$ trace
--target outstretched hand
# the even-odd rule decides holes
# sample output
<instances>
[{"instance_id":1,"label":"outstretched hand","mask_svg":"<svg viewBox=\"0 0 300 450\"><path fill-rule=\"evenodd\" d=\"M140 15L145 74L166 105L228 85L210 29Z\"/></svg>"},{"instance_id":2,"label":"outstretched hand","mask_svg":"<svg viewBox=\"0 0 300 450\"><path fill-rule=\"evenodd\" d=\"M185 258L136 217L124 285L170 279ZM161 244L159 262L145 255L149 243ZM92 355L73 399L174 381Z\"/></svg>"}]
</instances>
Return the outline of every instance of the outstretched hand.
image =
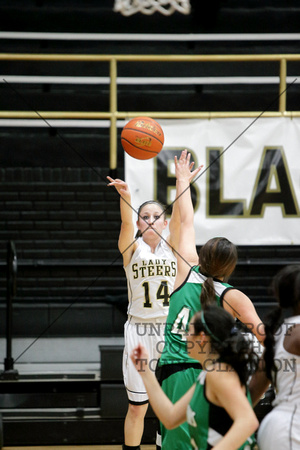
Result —
<instances>
[{"instance_id":1,"label":"outstretched hand","mask_svg":"<svg viewBox=\"0 0 300 450\"><path fill-rule=\"evenodd\" d=\"M183 150L178 160L177 156L175 156L175 172L177 180L188 180L190 183L194 177L200 172L203 167L203 165L200 166L196 168L196 169L192 171L192 170L194 166L194 162L190 162L191 154L186 151L188 150Z\"/></svg>"},{"instance_id":2,"label":"outstretched hand","mask_svg":"<svg viewBox=\"0 0 300 450\"><path fill-rule=\"evenodd\" d=\"M114 186L118 192L122 197L126 196L130 196L130 191L127 183L124 181L120 179L114 179L108 176L107 175L107 179L111 182L106 186Z\"/></svg>"}]
</instances>

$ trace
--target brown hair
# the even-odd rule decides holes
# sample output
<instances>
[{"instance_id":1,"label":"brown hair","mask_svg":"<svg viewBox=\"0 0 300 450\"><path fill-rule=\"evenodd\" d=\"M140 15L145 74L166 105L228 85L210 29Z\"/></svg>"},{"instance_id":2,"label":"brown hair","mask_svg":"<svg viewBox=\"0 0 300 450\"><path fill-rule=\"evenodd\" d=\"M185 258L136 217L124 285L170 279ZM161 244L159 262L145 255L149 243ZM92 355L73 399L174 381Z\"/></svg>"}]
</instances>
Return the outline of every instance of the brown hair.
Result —
<instances>
[{"instance_id":1,"label":"brown hair","mask_svg":"<svg viewBox=\"0 0 300 450\"><path fill-rule=\"evenodd\" d=\"M234 270L237 262L237 250L235 245L226 238L222 237L211 238L200 250L199 255L199 262L201 273L207 277L202 286L200 300L203 308L209 304L215 302L215 293L213 281L213 278L222 279L226 282Z\"/></svg>"}]
</instances>

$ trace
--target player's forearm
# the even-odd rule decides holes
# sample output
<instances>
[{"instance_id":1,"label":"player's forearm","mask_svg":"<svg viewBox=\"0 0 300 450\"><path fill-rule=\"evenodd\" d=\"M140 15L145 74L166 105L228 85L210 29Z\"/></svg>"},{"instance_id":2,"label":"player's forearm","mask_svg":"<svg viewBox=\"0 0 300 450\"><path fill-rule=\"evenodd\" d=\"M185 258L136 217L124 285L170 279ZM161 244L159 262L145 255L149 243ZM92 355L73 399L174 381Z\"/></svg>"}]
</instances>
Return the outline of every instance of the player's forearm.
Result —
<instances>
[{"instance_id":1,"label":"player's forearm","mask_svg":"<svg viewBox=\"0 0 300 450\"><path fill-rule=\"evenodd\" d=\"M178 245L180 233L180 214L178 202L176 199L173 204L172 211L172 213L169 224L169 230L170 236L169 241L173 248L174 247L176 251L177 249L178 251Z\"/></svg>"},{"instance_id":2,"label":"player's forearm","mask_svg":"<svg viewBox=\"0 0 300 450\"><path fill-rule=\"evenodd\" d=\"M158 418L164 425L167 429L171 429L178 425L177 421L173 417L173 412L174 406L173 404L166 395L161 388L153 372L149 368L145 368L144 372L139 372L142 376L143 381L147 391L151 405L155 414Z\"/></svg>"},{"instance_id":3,"label":"player's forearm","mask_svg":"<svg viewBox=\"0 0 300 450\"><path fill-rule=\"evenodd\" d=\"M244 442L253 434L258 427L259 423L254 413L238 419L234 421L233 425L217 445L213 447L216 450L236 450L241 447Z\"/></svg>"},{"instance_id":4,"label":"player's forearm","mask_svg":"<svg viewBox=\"0 0 300 450\"><path fill-rule=\"evenodd\" d=\"M121 194L120 199L120 210L121 220L123 224L132 224L133 216L133 209L131 203L131 197L130 195L122 196Z\"/></svg>"},{"instance_id":5,"label":"player's forearm","mask_svg":"<svg viewBox=\"0 0 300 450\"><path fill-rule=\"evenodd\" d=\"M193 221L193 216L194 212L191 198L190 185L189 180L185 179L178 179L176 183L176 188L177 200L180 213L180 219L181 223Z\"/></svg>"},{"instance_id":6,"label":"player's forearm","mask_svg":"<svg viewBox=\"0 0 300 450\"><path fill-rule=\"evenodd\" d=\"M126 196L123 200L122 196L120 199L121 225L118 243L118 247L123 256L124 263L126 266L131 257L133 249L130 245L134 243L134 227L132 215L132 210L130 200L130 196ZM124 253L127 249L126 256Z\"/></svg>"}]
</instances>

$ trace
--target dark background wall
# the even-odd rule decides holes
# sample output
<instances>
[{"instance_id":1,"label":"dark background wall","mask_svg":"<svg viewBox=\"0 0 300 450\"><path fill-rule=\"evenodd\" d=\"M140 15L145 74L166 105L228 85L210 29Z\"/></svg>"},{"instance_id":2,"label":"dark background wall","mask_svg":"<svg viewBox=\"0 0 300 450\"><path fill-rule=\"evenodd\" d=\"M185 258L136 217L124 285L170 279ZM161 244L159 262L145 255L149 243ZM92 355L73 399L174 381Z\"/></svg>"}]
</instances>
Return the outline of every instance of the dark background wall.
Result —
<instances>
[{"instance_id":1,"label":"dark background wall","mask_svg":"<svg viewBox=\"0 0 300 450\"><path fill-rule=\"evenodd\" d=\"M47 329L46 336L102 336L121 335L126 309L126 283L117 244L120 223L118 194L106 186L106 177L109 173L109 128L11 127L2 123L0 129L0 295L0 335L5 335L6 262L6 242L14 240L18 259L17 292L14 301L14 332L16 336L35 336ZM117 53L156 54L240 54L295 53L299 52L299 39L264 40L238 39L229 42L222 33L298 33L300 20L300 7L297 1L211 1L203 10L201 1L192 1L192 15L186 16L176 13L168 18L156 13L152 16L137 15L125 17L112 11L113 1L20 1L0 3L1 30L15 32L132 33L148 33L149 40L130 39L78 40L29 39L24 36L17 39L1 38L1 52L26 53L88 53L111 54ZM119 86L119 110L260 111L277 93L277 86L204 86L191 84L183 86ZM50 110L105 111L109 108L108 85L56 84L39 82L27 84L0 83L0 110ZM265 247L248 245L239 249L239 262L231 282L250 296L263 316L275 301L267 290L272 277L284 264L300 261L300 246ZM145 65L124 63L120 67L119 76L208 76L216 74L225 76L260 75L278 75L278 64L234 64L229 69L224 64L195 66L178 64L167 68L162 64L153 63ZM101 63L1 62L1 74L7 75L107 76L107 64ZM215 33L220 36L219 40L178 42L151 39L151 34ZM289 90L287 109L299 109L299 88ZM124 161L119 129L117 177L124 177ZM297 73L299 65L293 62L291 69L293 74Z\"/></svg>"}]
</instances>

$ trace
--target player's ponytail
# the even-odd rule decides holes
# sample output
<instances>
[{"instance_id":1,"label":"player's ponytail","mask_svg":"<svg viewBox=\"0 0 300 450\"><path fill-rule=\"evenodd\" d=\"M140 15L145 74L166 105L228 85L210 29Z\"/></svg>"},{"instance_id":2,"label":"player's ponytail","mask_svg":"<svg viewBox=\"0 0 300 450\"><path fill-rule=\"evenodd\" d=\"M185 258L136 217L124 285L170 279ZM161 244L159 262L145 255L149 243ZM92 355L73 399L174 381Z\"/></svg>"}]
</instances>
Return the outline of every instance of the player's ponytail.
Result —
<instances>
[{"instance_id":1,"label":"player's ponytail","mask_svg":"<svg viewBox=\"0 0 300 450\"><path fill-rule=\"evenodd\" d=\"M266 375L270 381L274 381L272 374L276 373L277 370L274 358L275 358L275 332L279 329L283 322L282 315L282 309L279 307L277 307L266 316L264 320L265 330L265 338L264 343L265 349L264 353L265 367Z\"/></svg>"},{"instance_id":2,"label":"player's ponytail","mask_svg":"<svg viewBox=\"0 0 300 450\"><path fill-rule=\"evenodd\" d=\"M266 336L264 342L265 350L264 355L266 375L272 381L277 370L275 362L275 334L283 324L283 310L289 308L296 309L300 303L300 265L288 265L279 271L275 276L272 282L272 290L275 297L279 303L279 306L270 312L264 319Z\"/></svg>"},{"instance_id":3,"label":"player's ponytail","mask_svg":"<svg viewBox=\"0 0 300 450\"><path fill-rule=\"evenodd\" d=\"M216 299L216 295L214 287L213 278L208 276L202 285L202 287L200 297L200 302L203 309L207 307L208 305L213 304L215 303Z\"/></svg>"},{"instance_id":4,"label":"player's ponytail","mask_svg":"<svg viewBox=\"0 0 300 450\"><path fill-rule=\"evenodd\" d=\"M208 304L213 304L216 300L216 296L214 288L213 279L219 279L225 281L227 281L235 268L237 261L237 250L235 245L226 238L222 237L211 238L200 250L199 255L199 262L201 274L203 274L206 278L202 286L200 297L201 308L205 308Z\"/></svg>"}]
</instances>

